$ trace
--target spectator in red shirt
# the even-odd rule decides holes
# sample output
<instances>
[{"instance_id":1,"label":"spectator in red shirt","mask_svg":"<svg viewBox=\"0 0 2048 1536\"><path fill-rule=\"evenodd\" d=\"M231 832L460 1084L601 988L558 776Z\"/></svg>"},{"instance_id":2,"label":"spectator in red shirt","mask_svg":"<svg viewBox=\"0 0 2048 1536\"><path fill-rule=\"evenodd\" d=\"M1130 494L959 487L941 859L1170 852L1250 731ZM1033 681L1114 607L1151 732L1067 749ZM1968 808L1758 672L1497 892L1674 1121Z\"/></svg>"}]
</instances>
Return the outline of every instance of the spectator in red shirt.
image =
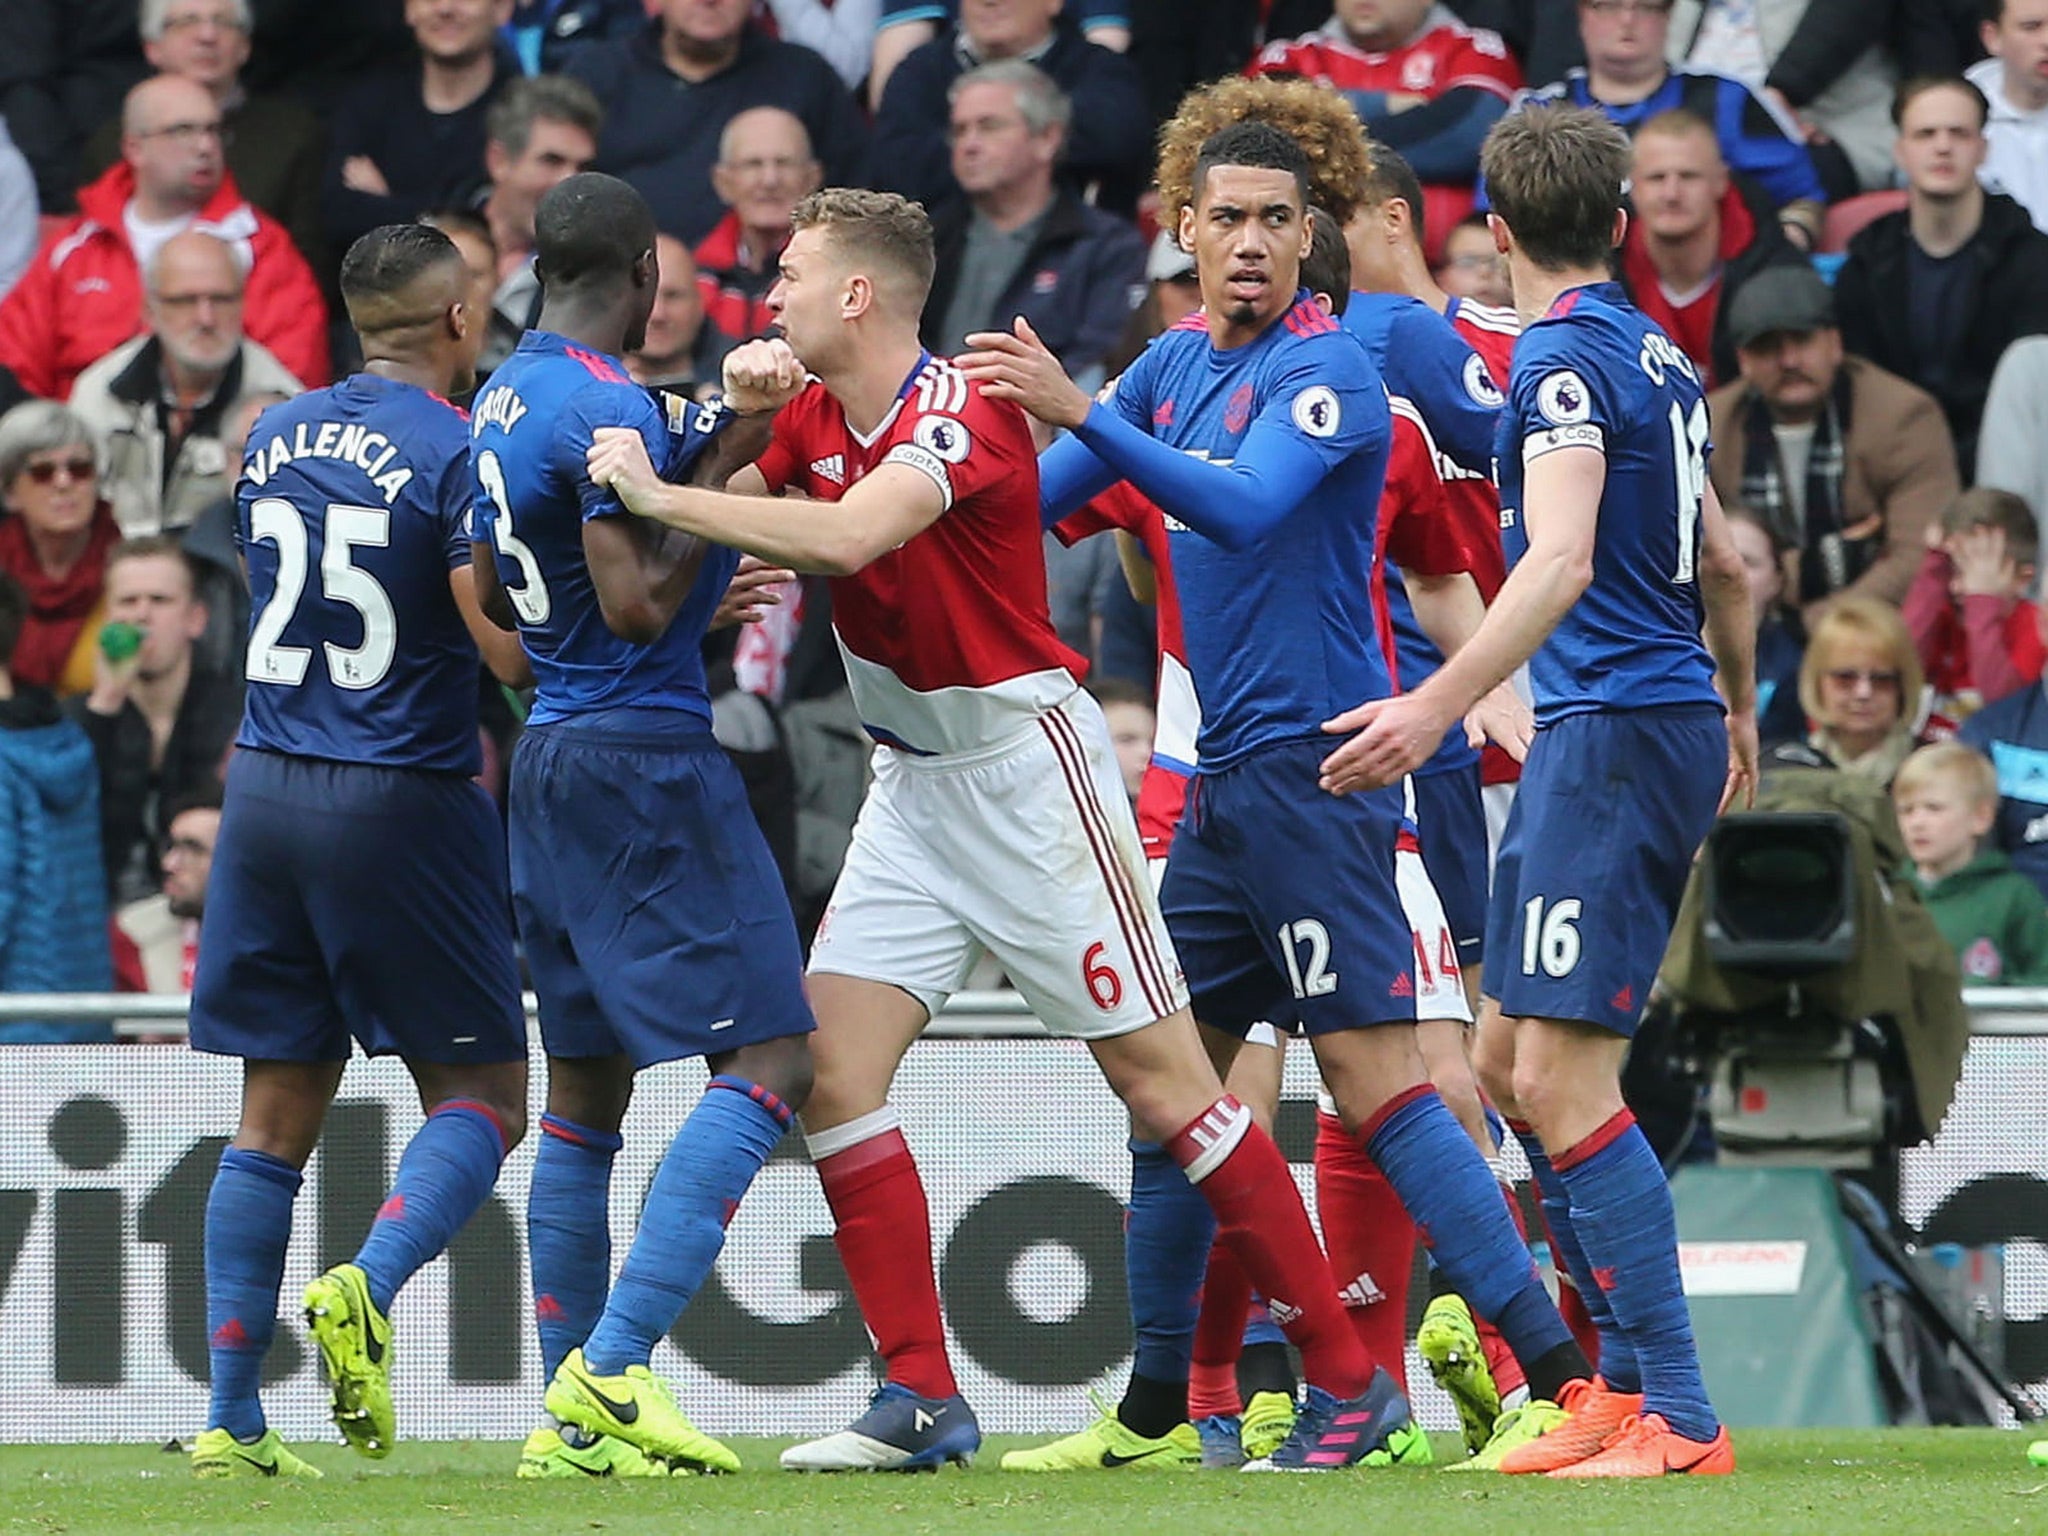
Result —
<instances>
[{"instance_id":1,"label":"spectator in red shirt","mask_svg":"<svg viewBox=\"0 0 2048 1536\"><path fill-rule=\"evenodd\" d=\"M224 168L220 108L206 89L190 79L162 74L133 88L124 109L123 160L79 192L81 213L54 232L0 307L0 360L32 394L65 399L80 371L145 328L142 268L171 237L190 228L215 235L233 247L246 275L244 322L245 334L271 350L292 374L312 386L329 380L325 308L312 273L284 227L245 201Z\"/></svg>"},{"instance_id":2,"label":"spectator in red shirt","mask_svg":"<svg viewBox=\"0 0 2048 1536\"><path fill-rule=\"evenodd\" d=\"M814 155L808 131L800 118L780 107L764 106L737 113L726 125L719 140L719 158L711 173L713 187L727 212L695 249L694 255L708 323L735 343L764 335L775 319L764 301L779 276L779 257L791 234L791 214L797 202L821 185L822 169Z\"/></svg>"},{"instance_id":3,"label":"spectator in red shirt","mask_svg":"<svg viewBox=\"0 0 2048 1536\"><path fill-rule=\"evenodd\" d=\"M1436 233L1437 242L1474 207L1480 145L1524 81L1518 66L1497 33L1465 26L1444 5L1428 0L1336 0L1331 21L1315 33L1268 45L1247 68L1248 75L1292 74L1329 84L1347 97L1375 139L1401 152L1424 187L1427 206L1418 225Z\"/></svg>"},{"instance_id":4,"label":"spectator in red shirt","mask_svg":"<svg viewBox=\"0 0 2048 1536\"><path fill-rule=\"evenodd\" d=\"M1730 177L1711 124L1689 112L1677 110L1649 119L1636 132L1633 150L1633 209L1621 250L1621 278L1633 301L1693 360L1708 388L1738 375L1738 361L1727 331L1723 300L1755 272L1769 265L1803 263L1805 258L1782 233L1763 195Z\"/></svg>"},{"instance_id":5,"label":"spectator in red shirt","mask_svg":"<svg viewBox=\"0 0 2048 1536\"><path fill-rule=\"evenodd\" d=\"M1968 713L2016 692L2040 678L2044 659L2038 609L2025 595L2035 579L2039 544L2037 524L2026 502L2010 492L1981 488L1964 491L1946 506L1938 523L1929 528L1927 553L1901 607L1941 713Z\"/></svg>"}]
</instances>

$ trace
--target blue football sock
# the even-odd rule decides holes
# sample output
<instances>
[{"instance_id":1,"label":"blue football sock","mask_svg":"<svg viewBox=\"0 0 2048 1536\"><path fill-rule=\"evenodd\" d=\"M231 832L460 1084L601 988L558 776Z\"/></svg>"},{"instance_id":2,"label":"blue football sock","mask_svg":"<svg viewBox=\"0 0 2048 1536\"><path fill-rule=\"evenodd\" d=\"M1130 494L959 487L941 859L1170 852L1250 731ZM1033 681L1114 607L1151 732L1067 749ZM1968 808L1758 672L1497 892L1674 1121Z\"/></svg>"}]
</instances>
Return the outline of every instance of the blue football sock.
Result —
<instances>
[{"instance_id":1,"label":"blue football sock","mask_svg":"<svg viewBox=\"0 0 2048 1536\"><path fill-rule=\"evenodd\" d=\"M726 1225L752 1181L792 1122L793 1114L774 1094L739 1077L714 1075L698 1105L678 1131L657 1172L623 1270L583 1351L591 1371L605 1376L648 1363L654 1343L668 1331L708 1275L723 1245Z\"/></svg>"},{"instance_id":2,"label":"blue football sock","mask_svg":"<svg viewBox=\"0 0 2048 1536\"><path fill-rule=\"evenodd\" d=\"M1119 1408L1119 1420L1136 1433L1156 1438L1164 1435L1187 1417L1186 1396L1201 1290L1217 1227L1209 1204L1161 1144L1134 1138L1128 1143L1132 1159L1130 1200L1125 1234L1127 1291L1136 1341L1131 1379Z\"/></svg>"},{"instance_id":3,"label":"blue football sock","mask_svg":"<svg viewBox=\"0 0 2048 1536\"><path fill-rule=\"evenodd\" d=\"M586 1341L604 1308L610 1279L609 1179L621 1138L546 1113L543 1117L528 1204L527 1223L536 1320L543 1358L543 1382L551 1381L563 1358Z\"/></svg>"},{"instance_id":4,"label":"blue football sock","mask_svg":"<svg viewBox=\"0 0 2048 1536\"><path fill-rule=\"evenodd\" d=\"M1431 1086L1421 1085L1395 1097L1361 1129L1360 1139L1416 1225L1419 1241L1459 1294L1496 1328L1526 1369L1558 1346L1573 1346L1570 1333L1545 1290L1501 1196L1499 1184L1469 1136Z\"/></svg>"},{"instance_id":5,"label":"blue football sock","mask_svg":"<svg viewBox=\"0 0 2048 1536\"><path fill-rule=\"evenodd\" d=\"M388 1314L394 1297L408 1279L445 1249L490 1193L507 1150L501 1125L493 1112L472 1100L450 1099L435 1106L402 1154L394 1183L354 1261L365 1271L370 1297L379 1310Z\"/></svg>"},{"instance_id":6,"label":"blue football sock","mask_svg":"<svg viewBox=\"0 0 2048 1536\"><path fill-rule=\"evenodd\" d=\"M1600 1339L1600 1357L1596 1365L1601 1379L1615 1391L1640 1392L1641 1378L1633 1346L1618 1325L1605 1291L1598 1285L1574 1225L1570 1195L1532 1127L1515 1122L1510 1126L1523 1148L1538 1190L1556 1264L1568 1275Z\"/></svg>"},{"instance_id":7,"label":"blue football sock","mask_svg":"<svg viewBox=\"0 0 2048 1536\"><path fill-rule=\"evenodd\" d=\"M1569 1191L1572 1220L1594 1275L1605 1281L1605 1299L1634 1352L1644 1395L1644 1412L1660 1414L1677 1434L1696 1441L1712 1440L1720 1426L1705 1389L1679 1270L1674 1212L1662 1165L1626 1109L1555 1160L1556 1173Z\"/></svg>"},{"instance_id":8,"label":"blue football sock","mask_svg":"<svg viewBox=\"0 0 2048 1536\"><path fill-rule=\"evenodd\" d=\"M225 1428L239 1439L252 1440L263 1433L265 1422L259 1396L262 1362L273 1338L294 1200L303 1180L300 1171L265 1153L230 1146L223 1151L207 1204L203 1239L211 1380L209 1427Z\"/></svg>"}]
</instances>

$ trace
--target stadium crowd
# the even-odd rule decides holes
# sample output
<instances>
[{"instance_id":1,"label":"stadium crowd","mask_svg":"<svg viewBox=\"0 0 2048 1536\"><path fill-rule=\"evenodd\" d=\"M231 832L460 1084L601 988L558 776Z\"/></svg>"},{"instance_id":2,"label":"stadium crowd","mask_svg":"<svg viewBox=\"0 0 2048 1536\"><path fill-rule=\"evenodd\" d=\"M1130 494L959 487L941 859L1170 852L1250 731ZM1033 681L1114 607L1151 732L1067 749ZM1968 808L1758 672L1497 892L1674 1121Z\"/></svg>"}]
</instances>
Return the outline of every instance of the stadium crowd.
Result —
<instances>
[{"instance_id":1,"label":"stadium crowd","mask_svg":"<svg viewBox=\"0 0 2048 1536\"><path fill-rule=\"evenodd\" d=\"M356 357L334 285L341 252L372 225L422 219L457 241L498 364L539 315L533 212L543 192L583 168L613 171L645 195L660 225L661 288L634 380L696 400L715 390L721 356L772 325L765 302L797 201L823 184L874 186L918 198L935 219L939 263L922 336L941 355L1023 316L1081 384L1098 385L1194 305L1192 258L1155 228L1154 133L1188 86L1222 74L1297 75L1337 90L1421 183L1410 219L1442 292L1482 306L1510 302L1485 218L1478 149L1492 125L1533 97L1595 105L1634 137L1633 217L1618 278L1712 384L1712 472L1752 576L1765 746L1894 787L1915 877L1976 983L2048 981L2048 728L2037 573L2048 447L2048 0L1335 0L958 0L393 0L335 8L185 0L23 0L0 84L0 928L0 991L183 990L190 982L223 767L240 715L248 599L235 553L232 489L244 439L263 408L346 373ZM831 636L827 582L806 577L765 588L753 622L709 639L719 739L739 764L806 933L823 910L864 784L867 752ZM1090 660L1135 792L1153 731L1154 624L1104 535L1046 549L1060 634ZM485 785L501 795L523 700L483 672ZM0 1040L105 1039L105 1026L11 1023Z\"/></svg>"}]
</instances>

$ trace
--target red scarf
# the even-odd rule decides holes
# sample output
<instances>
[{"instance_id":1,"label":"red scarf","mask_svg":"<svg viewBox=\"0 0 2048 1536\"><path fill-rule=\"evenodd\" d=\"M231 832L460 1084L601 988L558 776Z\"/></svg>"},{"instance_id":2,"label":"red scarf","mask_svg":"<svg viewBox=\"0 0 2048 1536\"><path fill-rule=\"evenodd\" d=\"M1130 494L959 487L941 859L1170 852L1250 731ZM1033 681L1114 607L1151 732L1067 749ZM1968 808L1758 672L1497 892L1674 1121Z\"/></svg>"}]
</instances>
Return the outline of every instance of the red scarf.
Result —
<instances>
[{"instance_id":1,"label":"red scarf","mask_svg":"<svg viewBox=\"0 0 2048 1536\"><path fill-rule=\"evenodd\" d=\"M57 578L47 574L37 560L24 522L17 514L0 517L0 569L22 586L29 600L29 611L9 670L17 682L53 689L58 683L83 630L103 596L106 556L122 535L109 505L103 501L96 510L86 551L66 575Z\"/></svg>"}]
</instances>

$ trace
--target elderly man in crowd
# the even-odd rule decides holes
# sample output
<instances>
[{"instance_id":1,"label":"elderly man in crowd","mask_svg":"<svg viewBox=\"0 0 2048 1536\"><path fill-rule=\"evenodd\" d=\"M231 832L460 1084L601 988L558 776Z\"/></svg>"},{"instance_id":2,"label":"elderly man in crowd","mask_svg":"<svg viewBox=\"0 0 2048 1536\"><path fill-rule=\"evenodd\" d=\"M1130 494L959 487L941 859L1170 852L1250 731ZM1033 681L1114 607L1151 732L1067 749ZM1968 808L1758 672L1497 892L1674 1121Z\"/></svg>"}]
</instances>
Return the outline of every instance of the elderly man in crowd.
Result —
<instances>
[{"instance_id":1,"label":"elderly man in crowd","mask_svg":"<svg viewBox=\"0 0 2048 1536\"><path fill-rule=\"evenodd\" d=\"M801 119L779 107L758 107L739 113L727 124L719 142L719 159L712 171L712 184L727 212L693 252L709 323L734 343L762 336L775 321L764 300L779 277L779 257L792 232L791 217L796 203L820 185L822 172Z\"/></svg>"}]
</instances>

